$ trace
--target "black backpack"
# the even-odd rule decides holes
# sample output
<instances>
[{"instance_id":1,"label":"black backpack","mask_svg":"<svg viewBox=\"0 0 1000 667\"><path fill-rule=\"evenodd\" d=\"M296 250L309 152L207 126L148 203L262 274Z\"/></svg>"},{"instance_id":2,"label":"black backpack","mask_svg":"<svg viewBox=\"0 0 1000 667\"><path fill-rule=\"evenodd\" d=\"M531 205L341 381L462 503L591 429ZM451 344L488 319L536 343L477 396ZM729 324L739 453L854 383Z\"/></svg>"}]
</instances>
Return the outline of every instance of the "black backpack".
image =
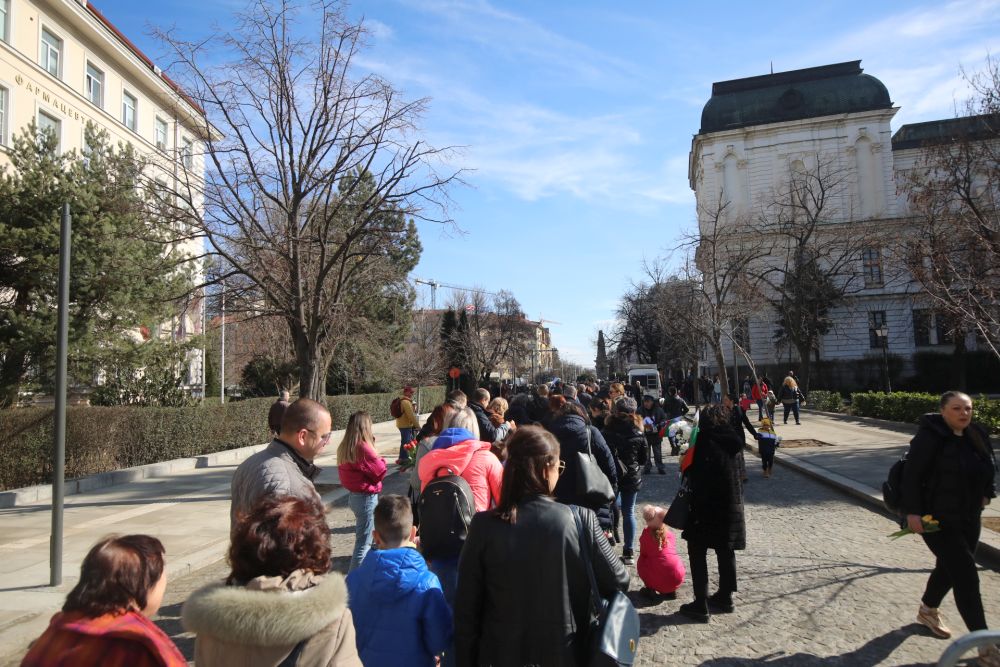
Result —
<instances>
[{"instance_id":1,"label":"black backpack","mask_svg":"<svg viewBox=\"0 0 1000 667\"><path fill-rule=\"evenodd\" d=\"M419 531L421 552L429 560L458 557L468 534L468 529L476 510L472 489L467 481L447 466L435 470L434 476L421 493L418 501L420 521ZM447 474L442 476L438 476L443 469Z\"/></svg>"},{"instance_id":2,"label":"black backpack","mask_svg":"<svg viewBox=\"0 0 1000 667\"><path fill-rule=\"evenodd\" d=\"M902 503L902 485L904 472L904 468L907 458L907 454L905 454L893 464L889 470L887 478L882 485L883 503L887 510L893 513L901 516L902 513L900 507Z\"/></svg>"}]
</instances>

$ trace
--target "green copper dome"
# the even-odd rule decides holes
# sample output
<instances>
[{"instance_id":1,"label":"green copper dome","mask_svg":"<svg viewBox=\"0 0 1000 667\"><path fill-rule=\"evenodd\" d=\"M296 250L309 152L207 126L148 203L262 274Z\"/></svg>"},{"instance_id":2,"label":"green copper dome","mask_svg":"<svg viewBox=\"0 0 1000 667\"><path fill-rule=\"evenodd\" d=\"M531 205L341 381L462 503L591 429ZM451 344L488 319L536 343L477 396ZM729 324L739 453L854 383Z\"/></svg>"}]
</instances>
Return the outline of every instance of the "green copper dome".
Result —
<instances>
[{"instance_id":1,"label":"green copper dome","mask_svg":"<svg viewBox=\"0 0 1000 667\"><path fill-rule=\"evenodd\" d=\"M711 98L703 109L699 134L839 114L891 108L892 104L886 87L876 78L863 73L859 60L849 62L714 83Z\"/></svg>"}]
</instances>

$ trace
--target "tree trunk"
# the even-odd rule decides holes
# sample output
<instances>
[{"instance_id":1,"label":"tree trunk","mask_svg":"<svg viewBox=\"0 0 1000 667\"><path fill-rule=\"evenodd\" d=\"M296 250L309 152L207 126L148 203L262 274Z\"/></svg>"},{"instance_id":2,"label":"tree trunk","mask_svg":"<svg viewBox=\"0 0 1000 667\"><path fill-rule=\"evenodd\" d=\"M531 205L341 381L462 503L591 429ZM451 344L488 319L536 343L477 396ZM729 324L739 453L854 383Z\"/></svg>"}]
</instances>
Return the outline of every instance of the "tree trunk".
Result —
<instances>
[{"instance_id":1,"label":"tree trunk","mask_svg":"<svg viewBox=\"0 0 1000 667\"><path fill-rule=\"evenodd\" d=\"M721 341L722 336L721 331L713 332L712 345L716 360L719 369L718 373L720 381L722 394L725 394L729 392L728 376L724 354Z\"/></svg>"},{"instance_id":2,"label":"tree trunk","mask_svg":"<svg viewBox=\"0 0 1000 667\"><path fill-rule=\"evenodd\" d=\"M297 360L299 367L299 396L325 403L326 383L329 359L316 345L312 345L303 331L292 325Z\"/></svg>"},{"instance_id":3,"label":"tree trunk","mask_svg":"<svg viewBox=\"0 0 1000 667\"><path fill-rule=\"evenodd\" d=\"M0 367L0 408L14 407L17 403L20 385L27 365L26 355L22 352L15 350L8 350Z\"/></svg>"},{"instance_id":4,"label":"tree trunk","mask_svg":"<svg viewBox=\"0 0 1000 667\"><path fill-rule=\"evenodd\" d=\"M799 376L798 381L799 387L803 394L808 396L811 373L811 357L810 352L813 347L811 344L807 343L802 345L795 345L800 358L799 365Z\"/></svg>"}]
</instances>

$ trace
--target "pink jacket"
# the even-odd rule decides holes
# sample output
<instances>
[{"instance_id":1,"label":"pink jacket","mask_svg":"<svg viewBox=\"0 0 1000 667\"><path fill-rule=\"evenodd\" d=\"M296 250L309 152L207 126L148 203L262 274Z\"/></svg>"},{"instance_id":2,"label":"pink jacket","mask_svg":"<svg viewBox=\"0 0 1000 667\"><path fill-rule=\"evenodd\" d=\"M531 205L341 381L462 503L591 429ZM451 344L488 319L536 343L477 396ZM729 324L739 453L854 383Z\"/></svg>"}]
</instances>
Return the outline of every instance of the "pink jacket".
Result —
<instances>
[{"instance_id":1,"label":"pink jacket","mask_svg":"<svg viewBox=\"0 0 1000 667\"><path fill-rule=\"evenodd\" d=\"M420 459L418 470L422 491L441 467L449 467L467 481L471 487L477 512L487 510L499 501L503 469L498 459L490 450L490 443L473 440L467 440L446 448L430 450Z\"/></svg>"},{"instance_id":2,"label":"pink jacket","mask_svg":"<svg viewBox=\"0 0 1000 667\"><path fill-rule=\"evenodd\" d=\"M341 485L350 492L371 493L380 493L382 489L382 481L386 474L387 468L385 461L381 458L370 444L361 441L359 445L358 460L353 463L339 463L338 470Z\"/></svg>"},{"instance_id":3,"label":"pink jacket","mask_svg":"<svg viewBox=\"0 0 1000 667\"><path fill-rule=\"evenodd\" d=\"M667 527L664 545L660 549L653 531L650 527L646 527L640 535L640 553L637 563L637 572L646 586L661 594L673 592L677 590L685 578L685 568L675 549L675 538L671 530Z\"/></svg>"}]
</instances>

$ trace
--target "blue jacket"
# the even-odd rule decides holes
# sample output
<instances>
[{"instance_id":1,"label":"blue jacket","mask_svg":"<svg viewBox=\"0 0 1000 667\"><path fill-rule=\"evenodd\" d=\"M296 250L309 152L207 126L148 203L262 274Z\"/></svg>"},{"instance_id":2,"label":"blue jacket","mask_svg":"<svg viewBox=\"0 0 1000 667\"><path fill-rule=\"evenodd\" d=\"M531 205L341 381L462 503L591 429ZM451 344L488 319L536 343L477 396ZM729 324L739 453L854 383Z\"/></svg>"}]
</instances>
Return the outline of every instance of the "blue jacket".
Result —
<instances>
[{"instance_id":1,"label":"blue jacket","mask_svg":"<svg viewBox=\"0 0 1000 667\"><path fill-rule=\"evenodd\" d=\"M406 547L393 549L369 551L360 567L346 576L350 608L353 616L358 653L365 667L409 665L418 666L434 666L434 657L451 645L453 634L452 611L446 601L437 576L430 572L422 555L416 549Z\"/></svg>"}]
</instances>

